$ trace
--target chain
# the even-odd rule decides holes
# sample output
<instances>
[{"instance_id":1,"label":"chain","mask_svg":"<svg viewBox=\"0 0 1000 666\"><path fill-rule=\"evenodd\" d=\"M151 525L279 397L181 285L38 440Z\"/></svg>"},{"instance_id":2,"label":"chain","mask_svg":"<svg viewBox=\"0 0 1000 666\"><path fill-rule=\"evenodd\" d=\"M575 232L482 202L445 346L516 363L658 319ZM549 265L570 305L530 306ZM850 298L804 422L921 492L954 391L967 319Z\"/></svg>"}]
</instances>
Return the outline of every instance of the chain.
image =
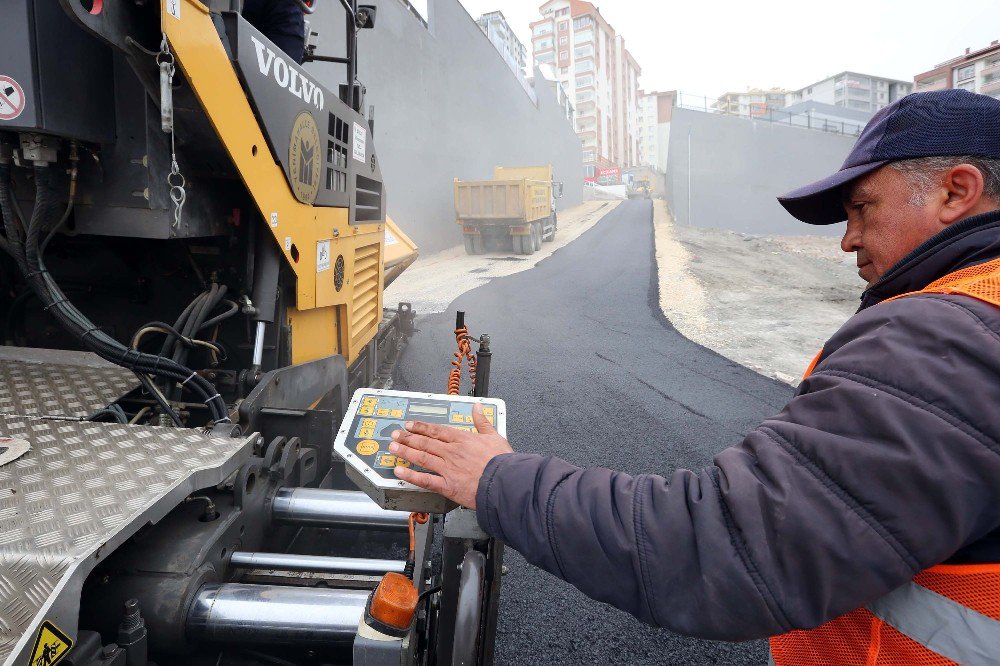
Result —
<instances>
[{"instance_id":1,"label":"chain","mask_svg":"<svg viewBox=\"0 0 1000 666\"><path fill-rule=\"evenodd\" d=\"M155 58L160 70L161 116L161 127L163 131L170 134L171 148L171 162L170 171L166 180L169 187L169 195L174 205L173 216L174 220L172 225L175 230L180 227L183 207L186 200L185 179L180 170L176 155L176 135L174 125L174 111L172 95L173 78L176 70L175 59L170 49L166 34L163 32L160 51Z\"/></svg>"}]
</instances>

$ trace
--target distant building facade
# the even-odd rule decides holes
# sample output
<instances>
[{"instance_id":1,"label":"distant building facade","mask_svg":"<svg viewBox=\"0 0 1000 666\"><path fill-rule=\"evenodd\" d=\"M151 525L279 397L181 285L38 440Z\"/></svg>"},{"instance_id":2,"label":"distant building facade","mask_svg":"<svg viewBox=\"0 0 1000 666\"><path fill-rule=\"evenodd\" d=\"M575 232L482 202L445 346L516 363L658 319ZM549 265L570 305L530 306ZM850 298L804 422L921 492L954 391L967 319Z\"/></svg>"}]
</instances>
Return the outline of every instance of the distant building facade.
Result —
<instances>
[{"instance_id":1,"label":"distant building facade","mask_svg":"<svg viewBox=\"0 0 1000 666\"><path fill-rule=\"evenodd\" d=\"M640 121L638 80L641 69L626 47L624 38L615 31L594 5L583 0L549 0L540 7L541 19L531 23L533 57L536 66L549 65L555 77L564 87L576 112L576 130L583 143L584 175L588 180L601 180L601 173L620 173L621 168L640 164L639 125Z\"/></svg>"},{"instance_id":2,"label":"distant building facade","mask_svg":"<svg viewBox=\"0 0 1000 666\"><path fill-rule=\"evenodd\" d=\"M662 172L666 170L667 151L669 140L669 129L672 111L677 102L677 91L662 92L652 91L639 91L640 119L639 131L640 141L640 165L652 167Z\"/></svg>"},{"instance_id":3,"label":"distant building facade","mask_svg":"<svg viewBox=\"0 0 1000 666\"><path fill-rule=\"evenodd\" d=\"M756 88L741 92L728 92L719 97L712 107L724 114L757 117L766 116L770 110L783 108L786 104L786 95L790 92L782 88L773 88L766 90Z\"/></svg>"},{"instance_id":4,"label":"distant building facade","mask_svg":"<svg viewBox=\"0 0 1000 666\"><path fill-rule=\"evenodd\" d=\"M512 70L523 74L527 64L527 50L525 46L516 36L501 11L494 11L483 14L476 22L501 54Z\"/></svg>"},{"instance_id":5,"label":"distant building facade","mask_svg":"<svg viewBox=\"0 0 1000 666\"><path fill-rule=\"evenodd\" d=\"M804 101L814 101L863 112L873 113L912 92L914 87L912 82L868 75L855 72L845 71L812 84L797 91L789 92L786 96L786 107Z\"/></svg>"},{"instance_id":6,"label":"distant building facade","mask_svg":"<svg viewBox=\"0 0 1000 666\"><path fill-rule=\"evenodd\" d=\"M558 102L563 109L567 118L575 129L575 110L572 100L569 95L564 84L557 79L553 72L552 68L546 65L541 65L538 69L542 76L541 82L535 76L528 79L530 86L546 85L554 91Z\"/></svg>"},{"instance_id":7,"label":"distant building facade","mask_svg":"<svg viewBox=\"0 0 1000 666\"><path fill-rule=\"evenodd\" d=\"M940 64L931 70L914 77L915 91L920 92L958 88L992 96L1000 100L1000 40L995 40L987 47L974 51L967 48L964 54Z\"/></svg>"}]
</instances>

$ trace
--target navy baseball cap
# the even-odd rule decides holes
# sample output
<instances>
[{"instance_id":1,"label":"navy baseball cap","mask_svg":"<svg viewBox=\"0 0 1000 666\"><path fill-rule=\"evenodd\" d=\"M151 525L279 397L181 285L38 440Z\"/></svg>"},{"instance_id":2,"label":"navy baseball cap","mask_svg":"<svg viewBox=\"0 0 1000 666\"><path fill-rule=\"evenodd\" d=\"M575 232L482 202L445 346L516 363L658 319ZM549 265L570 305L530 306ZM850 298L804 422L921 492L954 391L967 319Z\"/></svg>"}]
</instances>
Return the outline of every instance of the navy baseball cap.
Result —
<instances>
[{"instance_id":1,"label":"navy baseball cap","mask_svg":"<svg viewBox=\"0 0 1000 666\"><path fill-rule=\"evenodd\" d=\"M823 225L844 221L848 218L842 202L842 186L893 161L923 157L967 155L1000 159L1000 100L959 89L948 90L910 94L881 109L868 123L839 171L819 181L792 191L778 198L782 206L797 219L810 224Z\"/></svg>"}]
</instances>

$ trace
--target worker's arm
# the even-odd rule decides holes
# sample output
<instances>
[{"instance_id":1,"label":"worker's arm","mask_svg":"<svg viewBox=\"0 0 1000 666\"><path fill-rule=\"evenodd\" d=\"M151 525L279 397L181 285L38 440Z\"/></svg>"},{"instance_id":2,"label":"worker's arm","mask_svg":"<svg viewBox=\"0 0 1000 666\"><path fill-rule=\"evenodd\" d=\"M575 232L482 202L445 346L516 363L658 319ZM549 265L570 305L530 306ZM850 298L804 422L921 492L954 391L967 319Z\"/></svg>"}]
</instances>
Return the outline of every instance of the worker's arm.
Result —
<instances>
[{"instance_id":1,"label":"worker's arm","mask_svg":"<svg viewBox=\"0 0 1000 666\"><path fill-rule=\"evenodd\" d=\"M857 316L827 344L831 351L788 406L701 472L677 471L668 479L653 475L635 477L603 469L583 470L558 459L524 454L499 455L486 464L475 500L481 526L523 554L527 560L571 582L591 597L613 604L646 621L684 633L720 639L753 638L819 624L878 597L1000 526L1000 462L996 405L1000 355L998 339L971 310L940 297L913 297L879 306Z\"/></svg>"}]
</instances>

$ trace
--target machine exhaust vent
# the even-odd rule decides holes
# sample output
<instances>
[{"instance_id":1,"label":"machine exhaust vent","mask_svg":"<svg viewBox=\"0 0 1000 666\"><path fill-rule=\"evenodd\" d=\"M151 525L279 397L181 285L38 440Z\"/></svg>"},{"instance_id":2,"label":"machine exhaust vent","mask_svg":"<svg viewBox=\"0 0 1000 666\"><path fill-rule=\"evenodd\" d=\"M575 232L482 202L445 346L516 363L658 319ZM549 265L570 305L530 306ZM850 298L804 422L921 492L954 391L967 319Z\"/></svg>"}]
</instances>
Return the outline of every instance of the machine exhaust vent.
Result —
<instances>
[{"instance_id":1,"label":"machine exhaust vent","mask_svg":"<svg viewBox=\"0 0 1000 666\"><path fill-rule=\"evenodd\" d=\"M348 183L347 167L348 153L348 125L338 117L331 113L329 117L326 176L325 186L327 190L339 192L346 192Z\"/></svg>"},{"instance_id":2,"label":"machine exhaust vent","mask_svg":"<svg viewBox=\"0 0 1000 666\"><path fill-rule=\"evenodd\" d=\"M370 222L381 221L382 217L381 207L382 199L382 183L361 175L356 175L356 195L355 222Z\"/></svg>"},{"instance_id":3,"label":"machine exhaust vent","mask_svg":"<svg viewBox=\"0 0 1000 666\"><path fill-rule=\"evenodd\" d=\"M376 325L382 316L379 311L380 251L380 243L373 244L359 247L355 250L353 282L354 286L354 299L352 307L351 330L355 332L353 343L363 338L372 326Z\"/></svg>"}]
</instances>

